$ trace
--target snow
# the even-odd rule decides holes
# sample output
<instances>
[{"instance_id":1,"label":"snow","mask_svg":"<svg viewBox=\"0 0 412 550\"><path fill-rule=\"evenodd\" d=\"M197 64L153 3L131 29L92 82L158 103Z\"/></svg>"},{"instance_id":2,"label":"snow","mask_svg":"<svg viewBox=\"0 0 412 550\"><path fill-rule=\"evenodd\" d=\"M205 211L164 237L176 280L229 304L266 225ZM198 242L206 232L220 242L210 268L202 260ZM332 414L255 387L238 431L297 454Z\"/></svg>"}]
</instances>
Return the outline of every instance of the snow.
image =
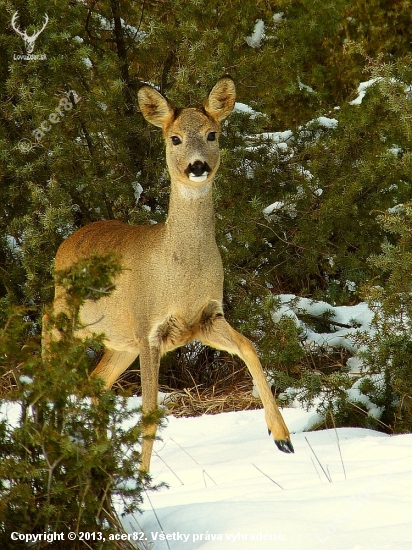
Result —
<instances>
[{"instance_id":1,"label":"snow","mask_svg":"<svg viewBox=\"0 0 412 550\"><path fill-rule=\"evenodd\" d=\"M20 419L22 415L22 406L18 403L7 401L2 401L0 404L0 421L7 421L8 426L13 429L19 426Z\"/></svg>"},{"instance_id":2,"label":"snow","mask_svg":"<svg viewBox=\"0 0 412 550\"><path fill-rule=\"evenodd\" d=\"M400 81L394 78L386 79L382 77L376 77L378 78L373 78L367 81L360 83L357 90L359 95L353 100L348 103L351 105L360 105L362 102L368 88L378 82L387 81L393 84L396 83L403 85L405 95L409 98L411 91L411 85L406 85Z\"/></svg>"},{"instance_id":3,"label":"snow","mask_svg":"<svg viewBox=\"0 0 412 550\"><path fill-rule=\"evenodd\" d=\"M18 377L21 384L29 384L33 383L33 379L30 377L26 375L22 375Z\"/></svg>"},{"instance_id":4,"label":"snow","mask_svg":"<svg viewBox=\"0 0 412 550\"><path fill-rule=\"evenodd\" d=\"M402 153L402 148L394 144L391 148L388 149L388 152L392 153L393 155L397 156Z\"/></svg>"},{"instance_id":5,"label":"snow","mask_svg":"<svg viewBox=\"0 0 412 550\"><path fill-rule=\"evenodd\" d=\"M375 404L370 401L371 400L358 389L360 385L364 379L363 377L356 381L353 385L351 389L347 390L347 392L349 399L355 402L360 402L366 407L368 411L368 415L380 420L383 411L383 407L379 407ZM376 384L384 387L384 377L383 373L378 375L368 375L368 378L372 379Z\"/></svg>"},{"instance_id":6,"label":"snow","mask_svg":"<svg viewBox=\"0 0 412 550\"><path fill-rule=\"evenodd\" d=\"M313 174L305 168L301 167L298 166L297 169L305 179L309 180L313 179Z\"/></svg>"},{"instance_id":7,"label":"snow","mask_svg":"<svg viewBox=\"0 0 412 550\"><path fill-rule=\"evenodd\" d=\"M371 332L371 325L374 314L367 304L363 302L353 306L339 306L335 307L323 301L317 301L306 298L300 298L291 294L283 294L278 296L280 303L279 308L271 314L275 323L279 322L282 317L287 317L293 320L298 327L302 330L303 335L304 344L309 347L313 344L318 346L335 347L342 347L347 349L353 353L357 351L354 341L354 337L360 332ZM298 313L307 313L315 317L320 318L326 314L330 315L330 332L324 333L318 333L310 328L298 318ZM345 325L343 328L339 325Z\"/></svg>"},{"instance_id":8,"label":"snow","mask_svg":"<svg viewBox=\"0 0 412 550\"><path fill-rule=\"evenodd\" d=\"M338 120L336 119L323 116L321 116L316 119L315 120L323 127L332 129L337 127L338 125Z\"/></svg>"},{"instance_id":9,"label":"snow","mask_svg":"<svg viewBox=\"0 0 412 550\"><path fill-rule=\"evenodd\" d=\"M258 112L253 109L248 105L240 102L236 102L234 107L233 112L237 112L247 114L249 115L251 119L253 119L257 117L263 116L263 114Z\"/></svg>"},{"instance_id":10,"label":"snow","mask_svg":"<svg viewBox=\"0 0 412 550\"><path fill-rule=\"evenodd\" d=\"M274 212L274 211L282 209L285 205L286 204L282 201L276 201L267 207L263 209L263 213L266 215L268 215Z\"/></svg>"},{"instance_id":11,"label":"snow","mask_svg":"<svg viewBox=\"0 0 412 550\"><path fill-rule=\"evenodd\" d=\"M281 143L286 142L293 137L293 133L291 130L275 132L264 132L258 135L263 139L272 140L273 142L278 144Z\"/></svg>"},{"instance_id":12,"label":"snow","mask_svg":"<svg viewBox=\"0 0 412 550\"><path fill-rule=\"evenodd\" d=\"M349 372L353 374L359 374L363 365L363 360L356 356L352 357L351 357L347 360L346 365L349 369Z\"/></svg>"},{"instance_id":13,"label":"snow","mask_svg":"<svg viewBox=\"0 0 412 550\"><path fill-rule=\"evenodd\" d=\"M294 155L294 151L289 147L289 142L293 141L293 132L289 130L285 131L273 132L264 132L251 136L247 136L251 144L245 148L249 151L259 150L262 146L272 153L281 153L284 158L292 158ZM253 175L253 169L251 175Z\"/></svg>"},{"instance_id":14,"label":"snow","mask_svg":"<svg viewBox=\"0 0 412 550\"><path fill-rule=\"evenodd\" d=\"M19 254L21 251L21 247L17 244L17 240L13 236L9 235L6 235L6 242L9 249L13 254Z\"/></svg>"},{"instance_id":15,"label":"snow","mask_svg":"<svg viewBox=\"0 0 412 550\"><path fill-rule=\"evenodd\" d=\"M296 454L289 456L278 451L267 433L262 410L237 412L193 418L169 418L168 425L161 433L162 441L156 441L151 469L154 482L166 481L170 486L145 498L143 515L126 515L122 521L127 532L145 532L147 547L154 550L201 549L207 550L256 549L309 550L323 548L338 550L382 550L410 548L412 541L412 523L409 516L412 505L412 434L392 436L365 429L345 428L307 433L302 432L316 419L316 413L299 409L283 409L283 415L291 431Z\"/></svg>"},{"instance_id":16,"label":"snow","mask_svg":"<svg viewBox=\"0 0 412 550\"><path fill-rule=\"evenodd\" d=\"M139 181L135 180L136 181L133 181L131 185L132 185L134 191L134 195L136 204L138 203L141 195L143 191L143 188ZM141 175L140 172L137 175L138 178Z\"/></svg>"},{"instance_id":17,"label":"snow","mask_svg":"<svg viewBox=\"0 0 412 550\"><path fill-rule=\"evenodd\" d=\"M300 79L298 79L298 83L299 87L300 90L304 90L309 93L314 93L314 89L309 86L303 83L302 83Z\"/></svg>"},{"instance_id":18,"label":"snow","mask_svg":"<svg viewBox=\"0 0 412 550\"><path fill-rule=\"evenodd\" d=\"M252 35L248 37L246 37L246 41L249 46L253 48L258 48L261 44L262 40L265 36L264 29L264 24L263 20L259 19L256 22Z\"/></svg>"},{"instance_id":19,"label":"snow","mask_svg":"<svg viewBox=\"0 0 412 550\"><path fill-rule=\"evenodd\" d=\"M364 82L360 83L357 90L358 92L358 97L348 103L351 105L359 105L361 104L363 99L366 94L366 90L371 86L377 82L381 81L383 79L380 77L376 78L374 78Z\"/></svg>"}]
</instances>

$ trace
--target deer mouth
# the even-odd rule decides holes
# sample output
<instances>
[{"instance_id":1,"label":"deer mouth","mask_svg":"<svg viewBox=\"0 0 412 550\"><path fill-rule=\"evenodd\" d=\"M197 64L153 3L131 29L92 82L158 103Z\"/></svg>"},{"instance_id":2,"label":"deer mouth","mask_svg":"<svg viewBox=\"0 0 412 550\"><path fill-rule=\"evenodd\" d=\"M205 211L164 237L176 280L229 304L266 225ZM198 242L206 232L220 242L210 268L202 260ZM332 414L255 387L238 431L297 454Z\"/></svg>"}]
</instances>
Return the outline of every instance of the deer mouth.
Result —
<instances>
[{"instance_id":1,"label":"deer mouth","mask_svg":"<svg viewBox=\"0 0 412 550\"><path fill-rule=\"evenodd\" d=\"M207 179L211 170L209 166L206 162L197 161L188 166L186 170L187 175L190 180L196 183L201 183Z\"/></svg>"},{"instance_id":2,"label":"deer mouth","mask_svg":"<svg viewBox=\"0 0 412 550\"><path fill-rule=\"evenodd\" d=\"M191 173L189 173L189 179L194 182L202 182L206 180L208 176L209 173L206 171L204 173L198 176L195 175Z\"/></svg>"}]
</instances>

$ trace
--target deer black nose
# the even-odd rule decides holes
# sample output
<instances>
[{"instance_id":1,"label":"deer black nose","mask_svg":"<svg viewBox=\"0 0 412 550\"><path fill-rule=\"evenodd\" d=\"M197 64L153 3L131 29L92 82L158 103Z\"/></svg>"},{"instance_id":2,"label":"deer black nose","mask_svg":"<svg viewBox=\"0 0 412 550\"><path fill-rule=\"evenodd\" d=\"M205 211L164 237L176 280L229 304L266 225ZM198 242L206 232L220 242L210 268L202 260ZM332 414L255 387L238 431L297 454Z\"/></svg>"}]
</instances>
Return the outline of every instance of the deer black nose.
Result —
<instances>
[{"instance_id":1,"label":"deer black nose","mask_svg":"<svg viewBox=\"0 0 412 550\"><path fill-rule=\"evenodd\" d=\"M202 176L205 172L209 173L211 171L210 168L206 162L203 162L198 160L193 163L194 164L189 164L188 169L188 173L190 173L197 177Z\"/></svg>"}]
</instances>

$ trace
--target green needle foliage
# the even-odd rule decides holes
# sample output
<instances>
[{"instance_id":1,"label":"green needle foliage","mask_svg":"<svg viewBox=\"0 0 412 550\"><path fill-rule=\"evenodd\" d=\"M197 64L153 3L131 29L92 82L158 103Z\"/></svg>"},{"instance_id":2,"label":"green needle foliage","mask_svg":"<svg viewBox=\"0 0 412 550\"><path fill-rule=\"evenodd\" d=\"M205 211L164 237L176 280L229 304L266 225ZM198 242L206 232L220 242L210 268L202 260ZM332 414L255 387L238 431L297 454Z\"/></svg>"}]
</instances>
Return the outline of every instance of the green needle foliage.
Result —
<instances>
[{"instance_id":1,"label":"green needle foliage","mask_svg":"<svg viewBox=\"0 0 412 550\"><path fill-rule=\"evenodd\" d=\"M412 203L408 202L380 216L381 225L392 235L399 236L395 244L387 242L382 245L382 254L371 257L371 264L384 274L384 285L369 285L365 292L375 313L373 333L365 338L365 363L371 376L366 377L361 388L382 411L381 420L390 426L390 430L396 433L411 431L412 395L412 372L411 368L412 346L411 330L412 306L410 275L412 267L412 241L411 237Z\"/></svg>"}]
</instances>

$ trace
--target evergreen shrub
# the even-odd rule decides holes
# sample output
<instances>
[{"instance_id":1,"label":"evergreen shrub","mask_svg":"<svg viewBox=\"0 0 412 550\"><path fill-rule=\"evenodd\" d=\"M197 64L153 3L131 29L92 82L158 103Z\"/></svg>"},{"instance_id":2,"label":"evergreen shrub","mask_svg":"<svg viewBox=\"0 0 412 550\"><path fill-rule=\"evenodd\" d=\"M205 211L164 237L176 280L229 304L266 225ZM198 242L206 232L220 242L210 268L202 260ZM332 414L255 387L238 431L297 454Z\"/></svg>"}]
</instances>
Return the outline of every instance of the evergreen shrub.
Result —
<instances>
[{"instance_id":1,"label":"evergreen shrub","mask_svg":"<svg viewBox=\"0 0 412 550\"><path fill-rule=\"evenodd\" d=\"M0 425L0 535L4 548L25 548L25 542L11 542L11 532L36 534L63 533L66 543L54 542L53 547L83 548L85 543L79 540L69 543L67 537L68 533L95 532L97 537L87 542L94 548L119 548L121 544L109 538L124 531L117 514L137 511L142 499L142 491L149 486L149 478L139 473L141 432L140 408L132 406L126 397L116 396L113 392L104 390L102 379L89 377L94 364L89 355L101 345L99 338L83 341L76 338L74 332L78 323L77 312L86 299L96 299L113 288L112 281L114 274L119 271L119 264L111 257L98 257L78 263L70 270L57 275L68 294L67 306L68 316L61 314L57 320L49 319L49 328L57 327L62 337L53 343L42 360L36 328L22 308L11 307L3 314L0 338L0 366L3 381L11 371L15 382L1 392L0 405L3 416ZM43 540L34 547L41 548L49 544Z\"/></svg>"}]
</instances>

